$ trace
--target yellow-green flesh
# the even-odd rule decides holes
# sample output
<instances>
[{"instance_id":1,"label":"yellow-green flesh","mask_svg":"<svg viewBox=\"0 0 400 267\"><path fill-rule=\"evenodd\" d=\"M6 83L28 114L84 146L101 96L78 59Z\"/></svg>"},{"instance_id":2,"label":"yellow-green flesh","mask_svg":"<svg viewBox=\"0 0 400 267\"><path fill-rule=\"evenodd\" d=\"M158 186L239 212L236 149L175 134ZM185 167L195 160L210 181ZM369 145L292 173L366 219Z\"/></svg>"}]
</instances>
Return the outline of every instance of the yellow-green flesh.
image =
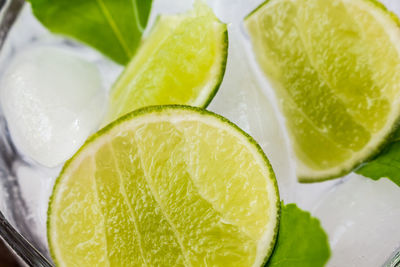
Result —
<instances>
[{"instance_id":1,"label":"yellow-green flesh","mask_svg":"<svg viewBox=\"0 0 400 267\"><path fill-rule=\"evenodd\" d=\"M211 9L201 2L195 3L195 9L186 14L174 16L160 16L150 34L112 88L109 112L107 118L108 122L138 108L151 105L172 104L185 104L195 106L204 107L211 101L222 80L225 69L228 42L226 25L222 23L216 18Z\"/></svg>"},{"instance_id":2,"label":"yellow-green flesh","mask_svg":"<svg viewBox=\"0 0 400 267\"><path fill-rule=\"evenodd\" d=\"M366 0L271 0L263 5L246 19L246 25L251 37L253 46L258 62L272 84L280 103L298 160L297 174L301 180L310 182L339 176L348 172L376 152L388 136L394 129L399 117L400 81L400 33L398 21L386 10L374 2Z\"/></svg>"},{"instance_id":3,"label":"yellow-green flesh","mask_svg":"<svg viewBox=\"0 0 400 267\"><path fill-rule=\"evenodd\" d=\"M274 174L266 158L254 141L226 121L207 112L191 108L162 107L126 116L93 137L65 166L56 184L50 204L48 228L49 242L54 259L61 266L260 266L270 254L275 240L278 220L279 199Z\"/></svg>"}]
</instances>

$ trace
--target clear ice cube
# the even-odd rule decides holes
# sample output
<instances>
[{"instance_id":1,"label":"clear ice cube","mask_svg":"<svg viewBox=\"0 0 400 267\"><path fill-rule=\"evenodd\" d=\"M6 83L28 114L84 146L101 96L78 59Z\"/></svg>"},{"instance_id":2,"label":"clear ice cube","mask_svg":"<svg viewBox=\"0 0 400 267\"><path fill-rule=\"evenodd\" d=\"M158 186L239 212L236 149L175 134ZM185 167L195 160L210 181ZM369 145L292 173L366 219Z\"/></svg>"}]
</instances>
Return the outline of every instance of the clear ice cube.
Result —
<instances>
[{"instance_id":1,"label":"clear ice cube","mask_svg":"<svg viewBox=\"0 0 400 267\"><path fill-rule=\"evenodd\" d=\"M0 88L0 98L3 111L13 140L18 149L35 161L45 166L52 167L59 165L73 155L91 133L96 130L104 113L106 105L106 95L101 83L100 73L95 65L80 58L72 53L59 48L40 46L21 51L12 61L3 76Z\"/></svg>"},{"instance_id":2,"label":"clear ice cube","mask_svg":"<svg viewBox=\"0 0 400 267\"><path fill-rule=\"evenodd\" d=\"M382 179L375 181L352 173L347 179L337 186L333 188L315 206L312 213L320 219L322 225L328 234L332 251L332 255L328 265L332 267L337 266L381 266L400 245L400 233L399 229L400 215L400 188L392 182L387 179Z\"/></svg>"}]
</instances>

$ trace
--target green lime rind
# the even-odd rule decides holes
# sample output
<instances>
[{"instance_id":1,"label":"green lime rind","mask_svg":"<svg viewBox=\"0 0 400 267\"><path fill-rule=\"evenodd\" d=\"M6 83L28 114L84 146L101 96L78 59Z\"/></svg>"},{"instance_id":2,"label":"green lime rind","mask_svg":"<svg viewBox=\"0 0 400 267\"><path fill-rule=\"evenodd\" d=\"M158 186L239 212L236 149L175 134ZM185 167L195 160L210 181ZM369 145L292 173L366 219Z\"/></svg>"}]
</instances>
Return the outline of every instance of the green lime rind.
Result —
<instances>
[{"instance_id":1,"label":"green lime rind","mask_svg":"<svg viewBox=\"0 0 400 267\"><path fill-rule=\"evenodd\" d=\"M330 175L317 180L314 178L303 176L298 176L298 181L302 183L313 183L327 181L335 179L340 178L351 172L355 171L362 167L364 163L372 160L376 158L388 145L392 143L393 139L396 135L400 127L400 113L396 122L393 126L391 130L383 140L382 142L378 144L374 150L364 159L360 160L355 163L353 167L345 169L335 174Z\"/></svg>"},{"instance_id":2,"label":"green lime rind","mask_svg":"<svg viewBox=\"0 0 400 267\"><path fill-rule=\"evenodd\" d=\"M182 105L158 105L156 106L150 106L138 109L119 118L106 126L88 138L87 140L80 148L64 165L60 173L56 179L49 201L47 215L47 238L50 254L56 266L60 266L53 248L56 245L52 243L51 234L51 223L54 198L57 193L64 174L70 165L86 148L90 144L94 142L99 138L111 131L115 127L126 121L153 113L164 113L169 111L167 110L176 110L187 111L218 119L221 122L230 126L235 131L244 136L251 146L253 146L262 158L269 172L269 177L274 187L276 199L274 206L276 207L276 221L273 232L272 239L270 240L269 247L265 254L263 262L261 266L265 265L270 257L274 249L278 235L281 212L281 205L277 180L271 164L261 147L251 136L240 128L235 124L222 116L207 110L197 107Z\"/></svg>"},{"instance_id":3,"label":"green lime rind","mask_svg":"<svg viewBox=\"0 0 400 267\"><path fill-rule=\"evenodd\" d=\"M282 205L280 201L278 200L276 204L277 212L277 219L276 217L277 222L276 227L275 225L273 240L270 247L267 252L263 262L261 266L265 266L267 264L273 253L277 243L279 228L281 217L282 209ZM273 172L275 184L274 182L274 184L277 192L278 192L278 186L276 180L275 175Z\"/></svg>"},{"instance_id":4,"label":"green lime rind","mask_svg":"<svg viewBox=\"0 0 400 267\"><path fill-rule=\"evenodd\" d=\"M387 8L385 5L377 0L365 0L363 1L368 2L374 5L380 9L385 13L390 16L395 23L400 27L400 20L398 16Z\"/></svg>"},{"instance_id":5,"label":"green lime rind","mask_svg":"<svg viewBox=\"0 0 400 267\"><path fill-rule=\"evenodd\" d=\"M260 9L270 2L272 0L267 0L265 1L260 4L252 11L247 15L244 17L244 21L245 21L250 18L253 14L257 13Z\"/></svg>"},{"instance_id":6,"label":"green lime rind","mask_svg":"<svg viewBox=\"0 0 400 267\"><path fill-rule=\"evenodd\" d=\"M360 160L354 164L355 165L350 168L344 169L337 173L327 176L324 177L317 180L314 178L312 178L304 176L298 176L298 181L302 183L315 183L320 182L327 181L340 178L350 173L351 172L356 171L363 166L364 163L372 160L379 156L382 151L390 144L391 144L394 136L396 136L396 132L400 129L400 113L399 116L395 124L390 132L378 146L364 159Z\"/></svg>"},{"instance_id":7,"label":"green lime rind","mask_svg":"<svg viewBox=\"0 0 400 267\"><path fill-rule=\"evenodd\" d=\"M363 153L354 158L355 160L350 164L347 162L341 166L339 165L326 170L326 171L314 171L310 168L301 174L297 174L299 182L306 183L322 182L323 181L339 178L361 167L361 165L365 162L375 158L392 140L393 137L400 127L400 112L394 112L392 116L393 124L390 126L386 126L386 129L382 133L382 137L378 140L368 145L368 149L365 149ZM371 9L378 10L380 16L386 18L388 22L394 27L392 28L400 27L400 20L395 14L387 9L383 4L376 0L359 0L365 3L371 7ZM245 24L254 16L256 16L272 1L268 0L261 4L254 10L250 14L245 17ZM390 21L394 23L394 25L390 23Z\"/></svg>"},{"instance_id":8,"label":"green lime rind","mask_svg":"<svg viewBox=\"0 0 400 267\"><path fill-rule=\"evenodd\" d=\"M208 106L216 95L223 81L224 76L226 71L226 67L228 55L229 39L228 31L227 26L226 24L223 24L224 29L223 36L223 41L221 42L223 45L222 49L223 53L221 56L222 57L221 66L219 74L217 74L218 78L212 90L210 90L208 97L203 104L199 105L199 107L205 108L209 107Z\"/></svg>"}]
</instances>

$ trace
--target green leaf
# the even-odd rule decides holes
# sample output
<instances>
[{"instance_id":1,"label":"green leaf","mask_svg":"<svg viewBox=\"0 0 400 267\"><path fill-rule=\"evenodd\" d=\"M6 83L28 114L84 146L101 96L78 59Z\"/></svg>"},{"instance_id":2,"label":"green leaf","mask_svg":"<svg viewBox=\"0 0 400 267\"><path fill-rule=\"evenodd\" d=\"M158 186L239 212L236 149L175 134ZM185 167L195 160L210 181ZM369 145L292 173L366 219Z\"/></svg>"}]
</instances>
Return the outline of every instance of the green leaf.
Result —
<instances>
[{"instance_id":1,"label":"green leaf","mask_svg":"<svg viewBox=\"0 0 400 267\"><path fill-rule=\"evenodd\" d=\"M393 140L395 141L387 145L380 154L371 161L367 162L356 171L357 173L374 180L378 180L384 177L389 179L399 186L400 186L400 141Z\"/></svg>"},{"instance_id":2,"label":"green leaf","mask_svg":"<svg viewBox=\"0 0 400 267\"><path fill-rule=\"evenodd\" d=\"M125 64L129 62L139 44L143 30L146 26L151 7L152 0L27 0L31 3L34 15L40 20L42 24L52 32L68 36L90 45L118 63Z\"/></svg>"},{"instance_id":3,"label":"green leaf","mask_svg":"<svg viewBox=\"0 0 400 267\"><path fill-rule=\"evenodd\" d=\"M265 266L270 267L321 267L325 265L330 256L330 249L327 236L320 224L319 220L311 216L309 212L302 211L294 204L290 204L286 205L282 205L279 232L277 242L273 254Z\"/></svg>"}]
</instances>

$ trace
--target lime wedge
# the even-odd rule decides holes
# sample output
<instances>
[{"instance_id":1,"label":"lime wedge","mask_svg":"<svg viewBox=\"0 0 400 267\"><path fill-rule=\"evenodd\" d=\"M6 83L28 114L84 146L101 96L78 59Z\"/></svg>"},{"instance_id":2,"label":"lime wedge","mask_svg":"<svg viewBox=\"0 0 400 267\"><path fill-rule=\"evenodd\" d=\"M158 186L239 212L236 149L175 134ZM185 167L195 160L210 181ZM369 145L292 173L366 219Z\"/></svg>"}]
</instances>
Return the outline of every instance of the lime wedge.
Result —
<instances>
[{"instance_id":1,"label":"lime wedge","mask_svg":"<svg viewBox=\"0 0 400 267\"><path fill-rule=\"evenodd\" d=\"M194 9L185 14L169 16L160 16L150 34L112 88L109 113L107 117L108 122L138 108L151 105L183 104L201 107L206 107L215 95L224 76L227 57L228 42L227 27L217 19L210 8L200 1L196 1Z\"/></svg>"},{"instance_id":2,"label":"lime wedge","mask_svg":"<svg viewBox=\"0 0 400 267\"><path fill-rule=\"evenodd\" d=\"M259 65L271 82L286 120L286 124L297 156L297 174L301 182L313 182L338 177L348 173L364 161L379 152L396 128L399 121L400 111L400 31L398 19L377 2L368 0L271 0L262 5L248 17L245 21Z\"/></svg>"},{"instance_id":3,"label":"lime wedge","mask_svg":"<svg viewBox=\"0 0 400 267\"><path fill-rule=\"evenodd\" d=\"M91 137L75 156L66 163L55 185L48 210L48 238L52 256L59 266L99 265L104 266L261 266L269 257L276 238L280 205L277 185L273 171L264 153L254 140L229 121L203 109L185 106L156 106L137 110L117 120Z\"/></svg>"}]
</instances>

